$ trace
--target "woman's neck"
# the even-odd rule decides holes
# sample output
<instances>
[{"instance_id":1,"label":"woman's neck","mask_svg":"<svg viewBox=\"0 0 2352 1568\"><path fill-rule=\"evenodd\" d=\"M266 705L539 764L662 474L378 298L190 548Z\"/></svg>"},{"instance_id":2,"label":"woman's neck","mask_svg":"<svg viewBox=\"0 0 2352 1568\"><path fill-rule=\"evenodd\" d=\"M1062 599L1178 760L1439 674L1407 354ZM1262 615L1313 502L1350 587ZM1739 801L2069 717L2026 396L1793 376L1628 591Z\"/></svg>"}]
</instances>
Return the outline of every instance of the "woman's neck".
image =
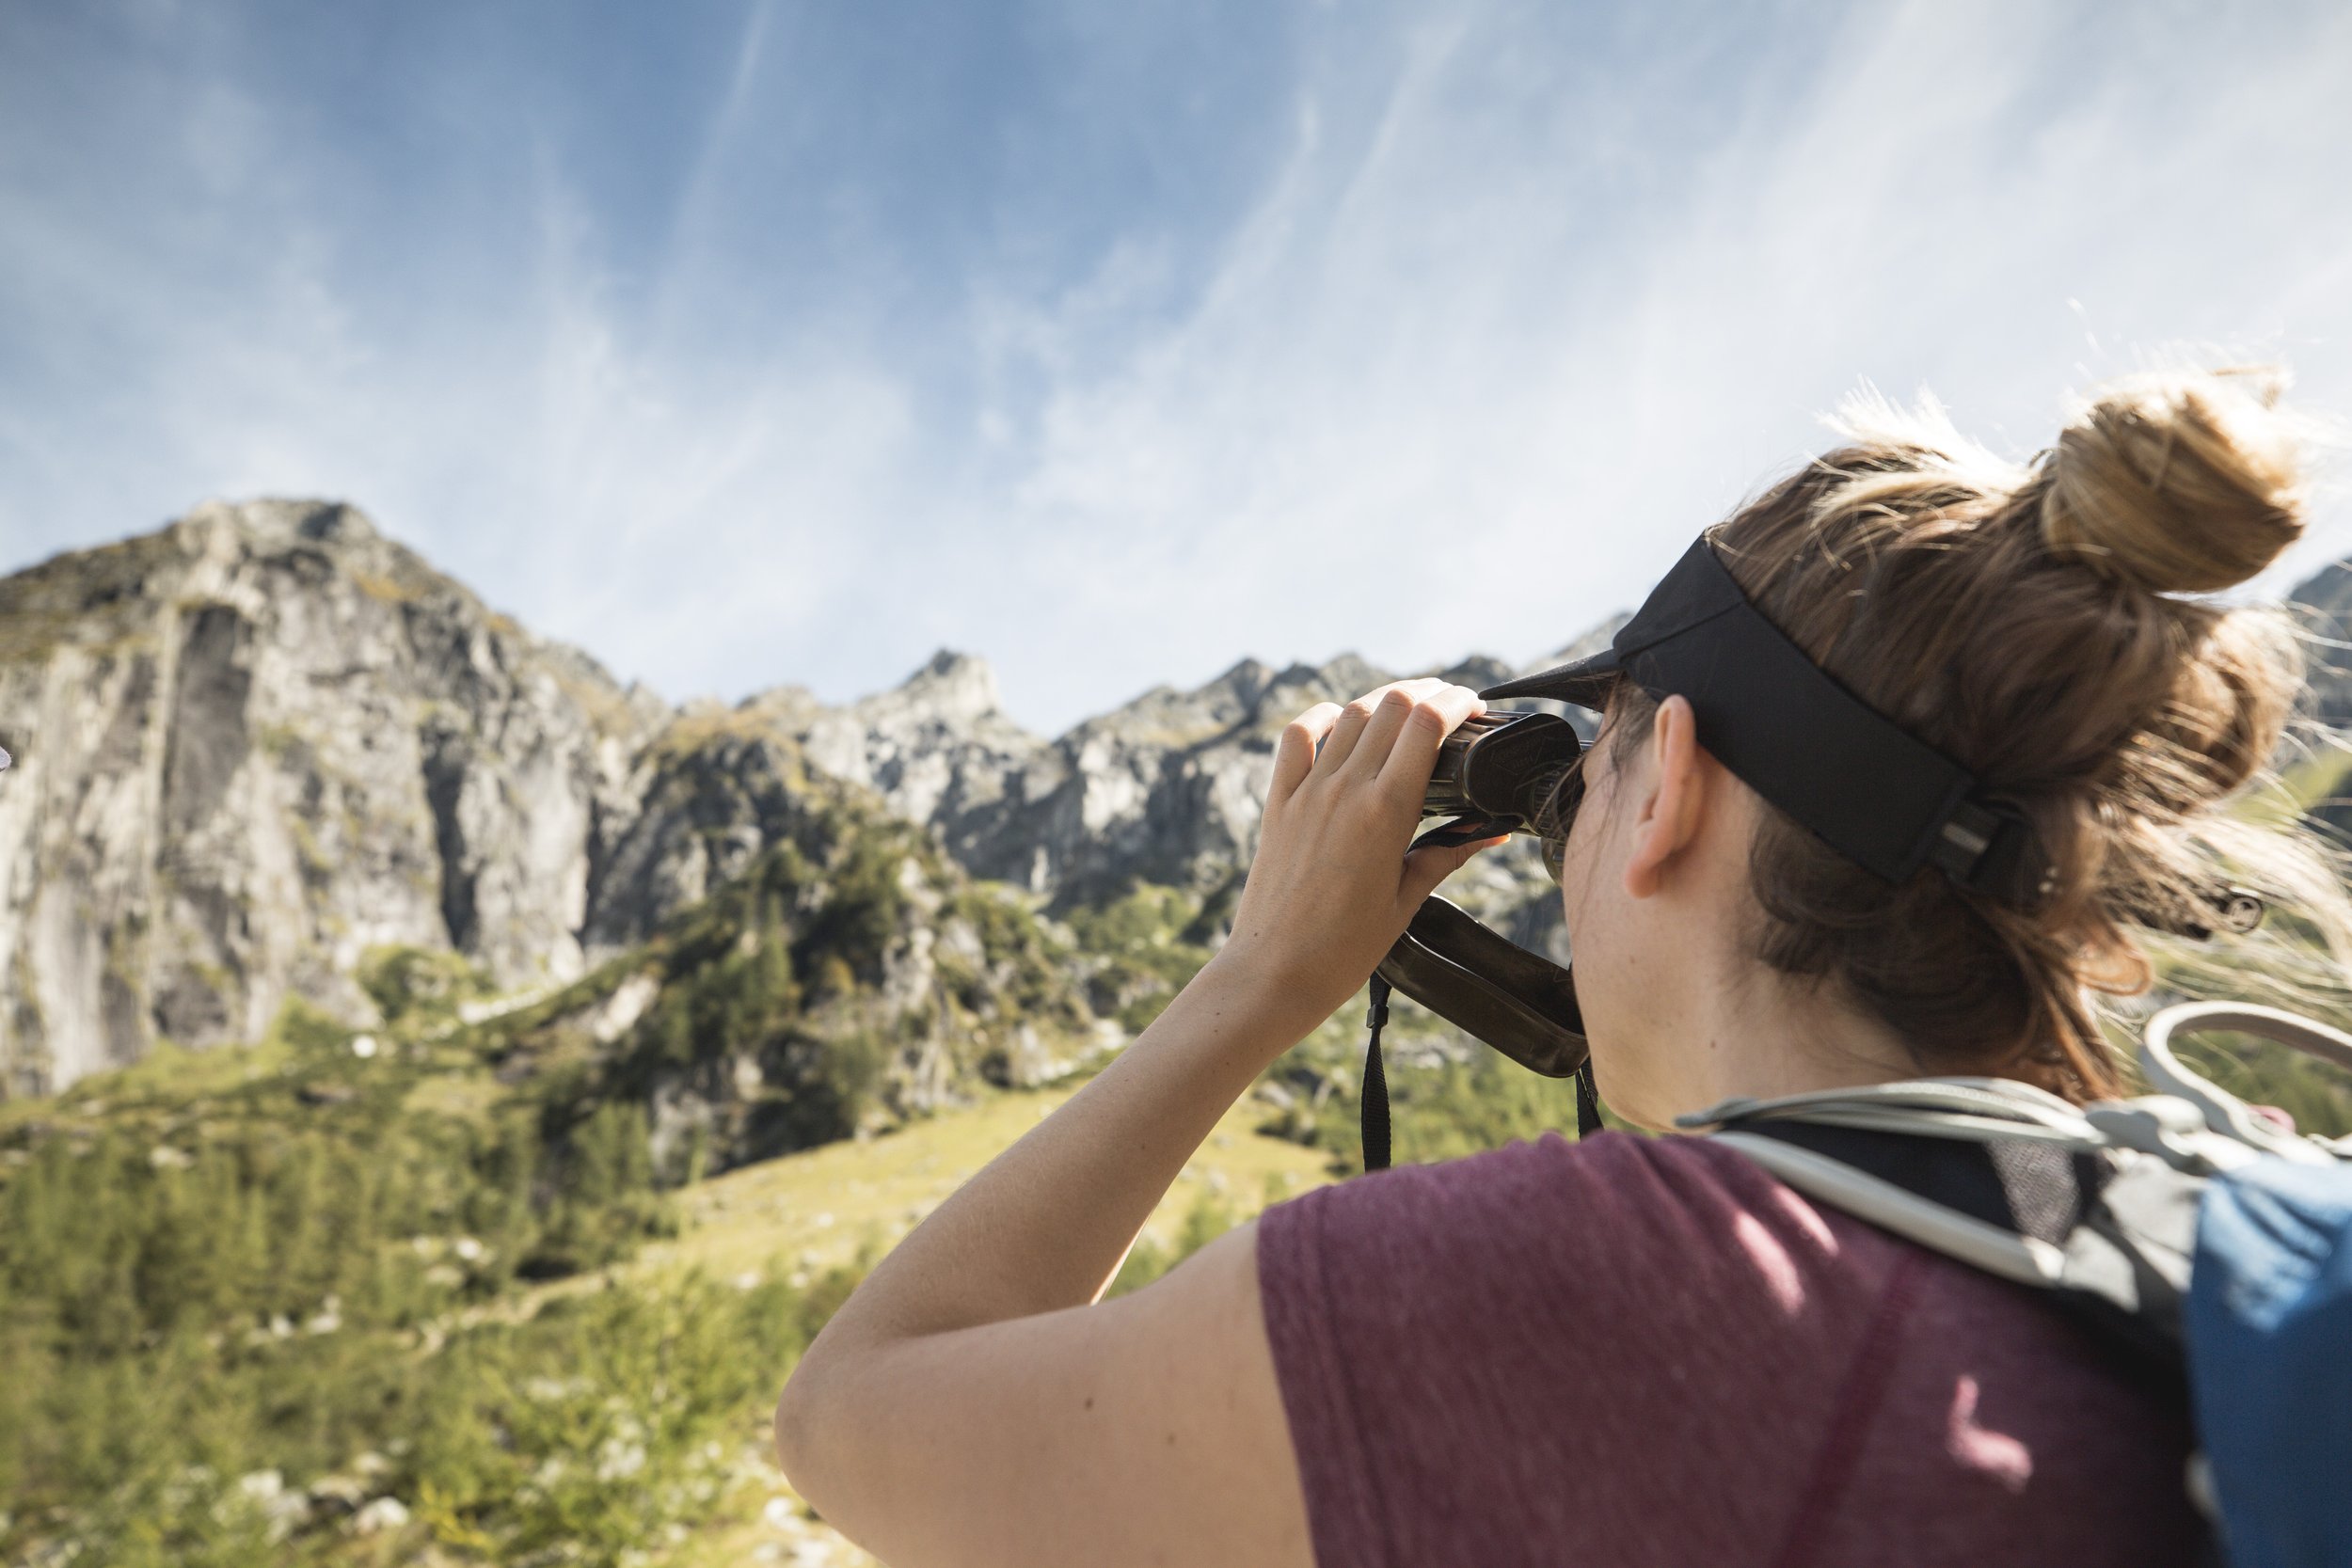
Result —
<instances>
[{"instance_id":1,"label":"woman's neck","mask_svg":"<svg viewBox=\"0 0 2352 1568\"><path fill-rule=\"evenodd\" d=\"M1736 1097L1760 1099L1915 1077L1922 1071L1899 1036L1820 986L1752 964L1714 984L1697 983L1682 990L1686 1005L1656 1019L1656 1034L1635 1052L1644 1082L1627 1085L1625 1113L1663 1132L1676 1117L1704 1110Z\"/></svg>"}]
</instances>

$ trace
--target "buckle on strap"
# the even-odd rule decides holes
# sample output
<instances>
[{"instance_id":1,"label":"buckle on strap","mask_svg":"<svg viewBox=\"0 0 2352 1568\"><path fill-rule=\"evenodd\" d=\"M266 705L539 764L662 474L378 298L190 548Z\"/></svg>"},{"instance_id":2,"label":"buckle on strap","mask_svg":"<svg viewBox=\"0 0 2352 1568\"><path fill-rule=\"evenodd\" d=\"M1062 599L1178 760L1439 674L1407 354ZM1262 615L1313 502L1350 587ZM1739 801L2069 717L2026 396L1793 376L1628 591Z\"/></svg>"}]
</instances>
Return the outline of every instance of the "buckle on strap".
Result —
<instances>
[{"instance_id":1,"label":"buckle on strap","mask_svg":"<svg viewBox=\"0 0 2352 1568\"><path fill-rule=\"evenodd\" d=\"M2018 907L2030 907L2055 890L2055 870L2034 851L2036 842L2029 822L2012 808L1989 804L1973 797L1960 800L1938 827L1930 846L1927 860L1957 884L1976 893Z\"/></svg>"}]
</instances>

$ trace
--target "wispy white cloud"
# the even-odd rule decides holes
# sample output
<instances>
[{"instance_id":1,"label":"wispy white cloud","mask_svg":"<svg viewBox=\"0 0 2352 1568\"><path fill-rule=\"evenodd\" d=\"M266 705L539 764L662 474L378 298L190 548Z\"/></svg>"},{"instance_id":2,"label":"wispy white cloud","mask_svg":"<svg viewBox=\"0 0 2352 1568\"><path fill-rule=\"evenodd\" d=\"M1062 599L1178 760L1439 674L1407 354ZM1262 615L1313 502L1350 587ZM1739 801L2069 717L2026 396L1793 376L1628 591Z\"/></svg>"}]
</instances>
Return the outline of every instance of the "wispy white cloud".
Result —
<instances>
[{"instance_id":1,"label":"wispy white cloud","mask_svg":"<svg viewBox=\"0 0 2352 1568\"><path fill-rule=\"evenodd\" d=\"M1438 661L1472 645L1531 657L1633 597L1697 529L1824 438L1811 419L1861 379L1939 388L1975 430L2022 451L2055 433L2063 387L2129 368L2142 350L2182 336L2296 360L2312 401L2344 407L2352 391L2352 301L2326 286L2352 254L2352 190L2335 149L2352 123L2339 87L2352 62L2352 19L2317 12L2261 36L2172 13L2170 36L2104 37L2096 16L2056 7L1912 7L1857 11L1778 92L1601 225L1586 215L1618 152L1585 138L1673 111L1628 97L1550 103L1541 70L1482 103L1463 89L1501 55L1542 59L1523 9L1457 8L1455 26L1414 40L1373 135L1357 142L1305 132L1193 313L1091 377L1061 380L1037 425L1036 463L1018 492L1025 533L1060 539L1066 644L1102 648L1128 685L1170 668L1200 674L1237 648L1312 656L1351 644L1397 666ZM2352 543L2338 511L2287 571ZM1014 690L1049 681L1054 651L1015 665Z\"/></svg>"},{"instance_id":2,"label":"wispy white cloud","mask_svg":"<svg viewBox=\"0 0 2352 1568\"><path fill-rule=\"evenodd\" d=\"M799 111L830 63L756 4L731 18L654 238L596 196L560 129L540 129L453 182L438 226L358 231L329 214L360 156L291 136L283 109L211 55L141 130L187 151L125 209L60 180L0 179L0 295L41 318L0 337L0 561L149 527L209 492L344 494L502 607L675 696L802 680L836 698L890 683L941 642L991 656L1019 715L1051 729L1161 679L1198 680L1245 654L1434 664L1473 648L1530 658L1636 596L1696 528L1825 438L1812 418L1866 376L1896 391L1931 385L1973 433L2023 451L2053 432L2062 391L2180 338L2292 359L2315 407L2352 409L2352 179L2336 151L2351 132L2352 19L2323 8L2209 17L2047 5L1804 8L1734 37L1707 9L1600 12L1469 0L1437 18L1406 6L1302 9L1284 107L1239 205L1127 221L1070 267L1041 269L1022 234L969 253L903 256L868 232L818 286L749 252L739 211L773 196L776 104ZM2293 565L2352 545L2342 507ZM814 196L778 220L823 235L831 213ZM859 278L924 274L937 286L911 296ZM981 193L1036 222L1036 189ZM825 144L854 161L861 125Z\"/></svg>"}]
</instances>

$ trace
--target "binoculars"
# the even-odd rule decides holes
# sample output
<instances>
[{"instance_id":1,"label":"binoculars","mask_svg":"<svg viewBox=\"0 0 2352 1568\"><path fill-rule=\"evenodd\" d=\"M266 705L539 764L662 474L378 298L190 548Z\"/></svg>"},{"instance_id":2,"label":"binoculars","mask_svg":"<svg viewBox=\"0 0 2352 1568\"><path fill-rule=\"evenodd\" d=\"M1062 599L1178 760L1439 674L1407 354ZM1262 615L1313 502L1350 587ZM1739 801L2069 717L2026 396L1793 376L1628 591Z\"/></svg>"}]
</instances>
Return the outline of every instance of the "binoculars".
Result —
<instances>
[{"instance_id":1,"label":"binoculars","mask_svg":"<svg viewBox=\"0 0 2352 1568\"><path fill-rule=\"evenodd\" d=\"M1480 836L1524 832L1550 841L1564 840L1581 793L1581 739L1568 721L1549 713L1487 712L1464 720L1444 740L1424 796L1422 816L1460 818L1464 829L1484 828Z\"/></svg>"},{"instance_id":2,"label":"binoculars","mask_svg":"<svg viewBox=\"0 0 2352 1568\"><path fill-rule=\"evenodd\" d=\"M1362 1110L1367 1169L1382 1168L1389 1158L1388 1112L1379 1040L1391 990L1401 992L1529 1069L1549 1077L1579 1077L1579 1131L1597 1129L1600 1117L1586 1066L1588 1051L1569 970L1517 945L1441 896L1427 897L1370 979L1371 1006ZM1416 845L1458 845L1507 833L1529 833L1543 841L1547 866L1557 879L1567 831L1582 792L1581 736L1568 721L1549 713L1489 712L1465 720L1444 741L1423 797L1422 815L1452 819L1417 839Z\"/></svg>"}]
</instances>

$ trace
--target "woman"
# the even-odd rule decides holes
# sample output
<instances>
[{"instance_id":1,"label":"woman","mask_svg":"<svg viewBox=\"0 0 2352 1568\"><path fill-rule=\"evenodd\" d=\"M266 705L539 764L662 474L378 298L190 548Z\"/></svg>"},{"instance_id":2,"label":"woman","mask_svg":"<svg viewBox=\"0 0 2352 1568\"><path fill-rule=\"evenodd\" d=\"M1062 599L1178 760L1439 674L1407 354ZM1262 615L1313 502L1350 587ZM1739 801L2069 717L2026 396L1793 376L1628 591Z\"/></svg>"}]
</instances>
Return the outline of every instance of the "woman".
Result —
<instances>
[{"instance_id":1,"label":"woman","mask_svg":"<svg viewBox=\"0 0 2352 1568\"><path fill-rule=\"evenodd\" d=\"M1088 1086L973 1180L890 1255L810 1348L777 1410L778 1451L794 1484L829 1519L892 1564L1184 1564L2188 1562L2200 1541L2182 1486L2185 1419L2028 1293L1809 1203L1730 1149L1693 1137L1544 1139L1454 1163L1368 1176L1267 1211L1136 1294L1096 1304L1139 1227L1204 1135L1261 1070L1352 995L1424 896L1480 847L1404 853L1441 737L1482 705L1465 689L1418 680L1304 714L1280 735L1260 844L1226 946L1147 1032ZM1619 1117L1654 1131L1720 1101L1939 1073L2010 1074L2082 1101L2116 1085L2093 1002L2149 983L2137 921L2188 907L2222 863L2339 942L2352 921L2316 847L2219 814L2274 752L2300 673L2277 618L2193 597L2255 574L2301 531L2296 438L2265 374L2153 375L2107 391L2024 468L1968 445L1934 412L1850 411L1850 439L1712 531L1708 541L1754 606L1863 702L1963 766L2029 825L2049 874L2025 901L1991 897L1933 868L1890 885L1788 821L1711 755L1686 699L1617 684L1562 855L1562 893L1598 1089Z\"/></svg>"}]
</instances>

